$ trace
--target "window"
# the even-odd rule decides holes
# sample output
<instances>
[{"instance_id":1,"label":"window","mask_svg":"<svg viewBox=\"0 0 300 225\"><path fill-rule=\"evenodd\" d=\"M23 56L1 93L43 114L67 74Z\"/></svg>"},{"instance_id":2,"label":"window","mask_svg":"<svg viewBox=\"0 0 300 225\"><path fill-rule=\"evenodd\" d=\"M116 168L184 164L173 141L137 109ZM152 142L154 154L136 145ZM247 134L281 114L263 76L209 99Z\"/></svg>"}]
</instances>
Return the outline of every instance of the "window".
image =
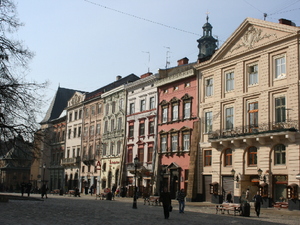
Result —
<instances>
[{"instance_id":1,"label":"window","mask_svg":"<svg viewBox=\"0 0 300 225\"><path fill-rule=\"evenodd\" d=\"M107 152L107 144L105 142L103 145L103 156L106 156ZM103 167L103 169L104 169L104 168Z\"/></svg>"},{"instance_id":2,"label":"window","mask_svg":"<svg viewBox=\"0 0 300 225\"><path fill-rule=\"evenodd\" d=\"M115 113L116 107L116 102L114 100L112 103L112 113Z\"/></svg>"},{"instance_id":3,"label":"window","mask_svg":"<svg viewBox=\"0 0 300 225\"><path fill-rule=\"evenodd\" d=\"M85 108L85 117L88 117L89 115L89 108Z\"/></svg>"},{"instance_id":4,"label":"window","mask_svg":"<svg viewBox=\"0 0 300 225\"><path fill-rule=\"evenodd\" d=\"M147 162L152 162L153 154L153 147L148 147L148 155Z\"/></svg>"},{"instance_id":5,"label":"window","mask_svg":"<svg viewBox=\"0 0 300 225\"><path fill-rule=\"evenodd\" d=\"M162 92L167 93L168 93L168 89L166 89Z\"/></svg>"},{"instance_id":6,"label":"window","mask_svg":"<svg viewBox=\"0 0 300 225\"><path fill-rule=\"evenodd\" d=\"M118 130L120 131L122 127L122 117L119 117L118 120Z\"/></svg>"},{"instance_id":7,"label":"window","mask_svg":"<svg viewBox=\"0 0 300 225\"><path fill-rule=\"evenodd\" d=\"M139 126L139 136L144 136L145 134L145 123L143 122L144 123L140 123Z\"/></svg>"},{"instance_id":8,"label":"window","mask_svg":"<svg viewBox=\"0 0 300 225\"><path fill-rule=\"evenodd\" d=\"M212 113L211 111L209 112L205 112L205 133L210 133L212 130Z\"/></svg>"},{"instance_id":9,"label":"window","mask_svg":"<svg viewBox=\"0 0 300 225\"><path fill-rule=\"evenodd\" d=\"M183 151L187 151L190 150L190 134L188 133L184 133L183 136Z\"/></svg>"},{"instance_id":10,"label":"window","mask_svg":"<svg viewBox=\"0 0 300 225\"><path fill-rule=\"evenodd\" d=\"M184 119L190 118L191 114L191 102L185 102L184 105Z\"/></svg>"},{"instance_id":11,"label":"window","mask_svg":"<svg viewBox=\"0 0 300 225\"><path fill-rule=\"evenodd\" d=\"M141 112L146 110L146 107L145 100L141 100L140 103L140 110Z\"/></svg>"},{"instance_id":12,"label":"window","mask_svg":"<svg viewBox=\"0 0 300 225\"><path fill-rule=\"evenodd\" d=\"M252 65L248 67L249 81L249 85L253 85L258 84L258 65L256 64L254 65Z\"/></svg>"},{"instance_id":13,"label":"window","mask_svg":"<svg viewBox=\"0 0 300 225\"><path fill-rule=\"evenodd\" d=\"M106 103L105 110L105 114L108 115L109 111L109 105L110 104Z\"/></svg>"},{"instance_id":14,"label":"window","mask_svg":"<svg viewBox=\"0 0 300 225\"><path fill-rule=\"evenodd\" d=\"M78 127L78 137L81 137L81 127Z\"/></svg>"},{"instance_id":15,"label":"window","mask_svg":"<svg viewBox=\"0 0 300 225\"><path fill-rule=\"evenodd\" d=\"M114 142L111 142L110 147L110 155L114 155Z\"/></svg>"},{"instance_id":16,"label":"window","mask_svg":"<svg viewBox=\"0 0 300 225\"><path fill-rule=\"evenodd\" d=\"M82 118L82 110L81 109L79 110L78 119L80 119Z\"/></svg>"},{"instance_id":17,"label":"window","mask_svg":"<svg viewBox=\"0 0 300 225\"><path fill-rule=\"evenodd\" d=\"M74 158L75 157L75 153L76 149L74 147L72 150L72 157Z\"/></svg>"},{"instance_id":18,"label":"window","mask_svg":"<svg viewBox=\"0 0 300 225\"><path fill-rule=\"evenodd\" d=\"M185 87L190 87L190 82L186 82L185 85Z\"/></svg>"},{"instance_id":19,"label":"window","mask_svg":"<svg viewBox=\"0 0 300 225\"><path fill-rule=\"evenodd\" d=\"M250 147L248 150L248 165L251 166L256 166L257 164L257 148L253 146L254 147Z\"/></svg>"},{"instance_id":20,"label":"window","mask_svg":"<svg viewBox=\"0 0 300 225\"><path fill-rule=\"evenodd\" d=\"M172 152L174 152L178 151L178 134L173 134L172 137Z\"/></svg>"},{"instance_id":21,"label":"window","mask_svg":"<svg viewBox=\"0 0 300 225\"><path fill-rule=\"evenodd\" d=\"M100 114L102 109L102 104L100 102L97 107L97 113Z\"/></svg>"},{"instance_id":22,"label":"window","mask_svg":"<svg viewBox=\"0 0 300 225\"><path fill-rule=\"evenodd\" d=\"M205 96L206 96L208 97L213 95L213 78L208 78L210 79L206 79L205 84Z\"/></svg>"},{"instance_id":23,"label":"window","mask_svg":"<svg viewBox=\"0 0 300 225\"><path fill-rule=\"evenodd\" d=\"M224 157L225 155L225 161L224 159L225 165L226 166L231 166L232 164L232 149L226 149L225 152Z\"/></svg>"},{"instance_id":24,"label":"window","mask_svg":"<svg viewBox=\"0 0 300 225\"><path fill-rule=\"evenodd\" d=\"M128 136L129 138L133 138L134 136L134 125L129 125L129 131Z\"/></svg>"},{"instance_id":25,"label":"window","mask_svg":"<svg viewBox=\"0 0 300 225\"><path fill-rule=\"evenodd\" d=\"M168 120L168 109L169 108L165 107L162 109L162 123L166 123Z\"/></svg>"},{"instance_id":26,"label":"window","mask_svg":"<svg viewBox=\"0 0 300 225\"><path fill-rule=\"evenodd\" d=\"M69 113L69 122L73 121L72 120L72 113Z\"/></svg>"},{"instance_id":27,"label":"window","mask_svg":"<svg viewBox=\"0 0 300 225\"><path fill-rule=\"evenodd\" d=\"M280 56L282 57L275 58L275 78L278 79L286 77L286 60L285 56Z\"/></svg>"},{"instance_id":28,"label":"window","mask_svg":"<svg viewBox=\"0 0 300 225\"><path fill-rule=\"evenodd\" d=\"M173 89L175 91L179 89L179 87L178 86L174 86Z\"/></svg>"},{"instance_id":29,"label":"window","mask_svg":"<svg viewBox=\"0 0 300 225\"><path fill-rule=\"evenodd\" d=\"M77 156L80 156L80 147L78 147L77 150Z\"/></svg>"},{"instance_id":30,"label":"window","mask_svg":"<svg viewBox=\"0 0 300 225\"><path fill-rule=\"evenodd\" d=\"M88 126L84 127L84 136L85 138L88 134L88 127L86 127Z\"/></svg>"},{"instance_id":31,"label":"window","mask_svg":"<svg viewBox=\"0 0 300 225\"><path fill-rule=\"evenodd\" d=\"M74 116L74 120L77 120L78 116L78 112L76 111L75 110Z\"/></svg>"},{"instance_id":32,"label":"window","mask_svg":"<svg viewBox=\"0 0 300 225\"><path fill-rule=\"evenodd\" d=\"M274 153L275 165L284 165L286 162L286 149L284 145L282 144L278 144L280 145L276 145L274 149Z\"/></svg>"},{"instance_id":33,"label":"window","mask_svg":"<svg viewBox=\"0 0 300 225\"><path fill-rule=\"evenodd\" d=\"M211 166L212 164L212 151L210 150L205 150L204 153L204 157L205 163L204 161L204 166Z\"/></svg>"},{"instance_id":34,"label":"window","mask_svg":"<svg viewBox=\"0 0 300 225\"><path fill-rule=\"evenodd\" d=\"M123 99L119 99L119 109L123 109L124 103L124 99L122 98Z\"/></svg>"},{"instance_id":35,"label":"window","mask_svg":"<svg viewBox=\"0 0 300 225\"><path fill-rule=\"evenodd\" d=\"M251 130L258 127L258 102L252 102L248 104L249 123L249 127L250 131L253 131Z\"/></svg>"},{"instance_id":36,"label":"window","mask_svg":"<svg viewBox=\"0 0 300 225\"><path fill-rule=\"evenodd\" d=\"M100 133L100 128L101 128L100 124L97 124L96 127L96 134L99 135Z\"/></svg>"},{"instance_id":37,"label":"window","mask_svg":"<svg viewBox=\"0 0 300 225\"><path fill-rule=\"evenodd\" d=\"M286 107L286 101L284 96L280 97L275 98L275 122L277 123L281 122L285 122L286 120L286 113L285 115Z\"/></svg>"},{"instance_id":38,"label":"window","mask_svg":"<svg viewBox=\"0 0 300 225\"><path fill-rule=\"evenodd\" d=\"M154 121L150 121L149 124L149 134L154 134Z\"/></svg>"},{"instance_id":39,"label":"window","mask_svg":"<svg viewBox=\"0 0 300 225\"><path fill-rule=\"evenodd\" d=\"M161 137L161 151L162 153L167 151L167 136L165 135Z\"/></svg>"},{"instance_id":40,"label":"window","mask_svg":"<svg viewBox=\"0 0 300 225\"><path fill-rule=\"evenodd\" d=\"M156 108L155 107L155 98L154 97L150 97L150 104L149 108L152 109Z\"/></svg>"},{"instance_id":41,"label":"window","mask_svg":"<svg viewBox=\"0 0 300 225\"><path fill-rule=\"evenodd\" d=\"M95 115L95 105L92 105L91 108L91 115Z\"/></svg>"},{"instance_id":42,"label":"window","mask_svg":"<svg viewBox=\"0 0 300 225\"><path fill-rule=\"evenodd\" d=\"M73 138L76 138L77 128L74 128L73 131Z\"/></svg>"},{"instance_id":43,"label":"window","mask_svg":"<svg viewBox=\"0 0 300 225\"><path fill-rule=\"evenodd\" d=\"M178 120L178 107L179 109L178 104L174 105L172 107L172 120L174 121Z\"/></svg>"},{"instance_id":44,"label":"window","mask_svg":"<svg viewBox=\"0 0 300 225\"><path fill-rule=\"evenodd\" d=\"M234 117L233 112L233 107L229 107L231 108L226 108L225 111L225 119L226 123L225 128L227 130L232 130L233 128L233 121Z\"/></svg>"},{"instance_id":45,"label":"window","mask_svg":"<svg viewBox=\"0 0 300 225\"><path fill-rule=\"evenodd\" d=\"M117 144L117 155L119 155L121 151L121 141L118 141Z\"/></svg>"},{"instance_id":46,"label":"window","mask_svg":"<svg viewBox=\"0 0 300 225\"><path fill-rule=\"evenodd\" d=\"M72 138L71 137L71 129L69 129L68 132L68 139Z\"/></svg>"},{"instance_id":47,"label":"window","mask_svg":"<svg viewBox=\"0 0 300 225\"><path fill-rule=\"evenodd\" d=\"M138 157L139 161L141 164L142 165L143 165L144 159L144 147L139 147L138 150Z\"/></svg>"},{"instance_id":48,"label":"window","mask_svg":"<svg viewBox=\"0 0 300 225\"><path fill-rule=\"evenodd\" d=\"M113 118L111 121L111 132L114 131L115 127L115 120Z\"/></svg>"},{"instance_id":49,"label":"window","mask_svg":"<svg viewBox=\"0 0 300 225\"><path fill-rule=\"evenodd\" d=\"M105 121L104 126L104 132L105 134L108 130L108 121Z\"/></svg>"},{"instance_id":50,"label":"window","mask_svg":"<svg viewBox=\"0 0 300 225\"><path fill-rule=\"evenodd\" d=\"M127 163L132 163L133 161L133 154L132 150L133 152L132 148L128 148L127 155Z\"/></svg>"},{"instance_id":51,"label":"window","mask_svg":"<svg viewBox=\"0 0 300 225\"><path fill-rule=\"evenodd\" d=\"M90 128L90 136L93 136L94 134L94 125L91 125Z\"/></svg>"},{"instance_id":52,"label":"window","mask_svg":"<svg viewBox=\"0 0 300 225\"><path fill-rule=\"evenodd\" d=\"M234 73L232 72L227 73L225 74L226 86L226 92L228 92L234 90Z\"/></svg>"},{"instance_id":53,"label":"window","mask_svg":"<svg viewBox=\"0 0 300 225\"><path fill-rule=\"evenodd\" d=\"M70 149L68 149L67 152L67 158L70 158Z\"/></svg>"},{"instance_id":54,"label":"window","mask_svg":"<svg viewBox=\"0 0 300 225\"><path fill-rule=\"evenodd\" d=\"M136 113L135 112L135 104L134 103L130 103L129 115L130 114Z\"/></svg>"}]
</instances>

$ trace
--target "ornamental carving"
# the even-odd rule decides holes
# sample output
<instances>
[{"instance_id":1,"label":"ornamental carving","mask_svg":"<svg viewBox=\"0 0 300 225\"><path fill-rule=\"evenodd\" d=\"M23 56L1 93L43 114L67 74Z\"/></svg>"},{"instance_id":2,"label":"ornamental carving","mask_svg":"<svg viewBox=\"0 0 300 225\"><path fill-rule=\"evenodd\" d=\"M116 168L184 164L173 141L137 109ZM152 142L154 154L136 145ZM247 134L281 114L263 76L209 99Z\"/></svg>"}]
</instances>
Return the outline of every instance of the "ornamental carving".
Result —
<instances>
[{"instance_id":1,"label":"ornamental carving","mask_svg":"<svg viewBox=\"0 0 300 225\"><path fill-rule=\"evenodd\" d=\"M236 46L232 48L230 52L232 53L232 52L241 48L242 47L244 47L248 49L252 49L256 43L266 38L269 38L273 36L276 37L276 34L262 34L262 29L256 28L254 26L250 26L243 36L241 38Z\"/></svg>"}]
</instances>

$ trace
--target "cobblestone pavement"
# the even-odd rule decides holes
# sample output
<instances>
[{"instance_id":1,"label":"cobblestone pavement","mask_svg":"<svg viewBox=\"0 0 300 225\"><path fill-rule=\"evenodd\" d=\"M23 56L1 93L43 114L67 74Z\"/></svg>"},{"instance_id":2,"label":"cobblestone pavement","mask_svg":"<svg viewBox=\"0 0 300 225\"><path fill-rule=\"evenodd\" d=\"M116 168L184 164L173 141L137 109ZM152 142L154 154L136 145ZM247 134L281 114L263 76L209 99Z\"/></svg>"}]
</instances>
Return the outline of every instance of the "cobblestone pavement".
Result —
<instances>
[{"instance_id":1,"label":"cobblestone pavement","mask_svg":"<svg viewBox=\"0 0 300 225\"><path fill-rule=\"evenodd\" d=\"M146 225L161 224L170 224L174 225L187 224L211 224L215 225L222 224L253 224L258 225L281 224L300 225L300 211L293 211L273 209L262 209L260 218L254 217L254 210L252 206L251 211L251 217L245 217L223 214L215 214L215 208L209 203L187 203L184 214L178 213L178 205L176 201L173 201L173 209L168 220L164 219L162 206L143 205L143 199L138 199L137 205L137 209L132 208L132 198L117 198L113 201L99 200L95 200L95 196L84 196L80 197L58 196L48 195L49 198L42 201L11 200L7 203L0 203L0 225L12 225L16 224L21 225L33 225L37 224L41 225L58 225L62 224L67 225L103 224L107 225L140 224ZM40 200L40 195L31 195L39 200Z\"/></svg>"}]
</instances>

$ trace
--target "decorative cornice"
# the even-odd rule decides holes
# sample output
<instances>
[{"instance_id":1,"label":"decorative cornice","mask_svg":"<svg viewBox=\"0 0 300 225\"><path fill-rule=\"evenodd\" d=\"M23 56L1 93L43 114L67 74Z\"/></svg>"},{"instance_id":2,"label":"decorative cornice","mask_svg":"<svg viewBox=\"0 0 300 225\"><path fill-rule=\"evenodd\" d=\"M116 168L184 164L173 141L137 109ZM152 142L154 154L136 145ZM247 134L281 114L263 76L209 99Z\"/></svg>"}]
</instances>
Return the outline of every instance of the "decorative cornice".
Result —
<instances>
[{"instance_id":1,"label":"decorative cornice","mask_svg":"<svg viewBox=\"0 0 300 225\"><path fill-rule=\"evenodd\" d=\"M193 68L192 69L186 70L186 71L174 74L162 79L156 81L155 83L157 87L162 86L166 84L169 84L171 82L177 81L182 79L190 77L196 74L195 73L195 72Z\"/></svg>"}]
</instances>

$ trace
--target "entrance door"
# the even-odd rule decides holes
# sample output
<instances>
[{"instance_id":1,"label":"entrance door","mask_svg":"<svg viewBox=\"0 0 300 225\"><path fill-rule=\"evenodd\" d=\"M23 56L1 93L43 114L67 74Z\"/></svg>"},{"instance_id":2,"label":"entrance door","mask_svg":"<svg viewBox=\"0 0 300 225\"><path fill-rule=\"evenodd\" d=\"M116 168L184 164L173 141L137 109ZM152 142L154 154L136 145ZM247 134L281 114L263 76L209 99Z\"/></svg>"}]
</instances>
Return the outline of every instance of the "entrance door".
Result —
<instances>
[{"instance_id":1,"label":"entrance door","mask_svg":"<svg viewBox=\"0 0 300 225\"><path fill-rule=\"evenodd\" d=\"M233 176L223 176L222 179L222 184L223 188L222 192L223 196L223 201L226 201L226 197L229 192L231 192L232 198L233 201L234 199L234 183Z\"/></svg>"},{"instance_id":2,"label":"entrance door","mask_svg":"<svg viewBox=\"0 0 300 225\"><path fill-rule=\"evenodd\" d=\"M204 176L204 188L203 192L204 190L205 200L207 202L211 202L210 186L210 185L212 182L212 176Z\"/></svg>"}]
</instances>

